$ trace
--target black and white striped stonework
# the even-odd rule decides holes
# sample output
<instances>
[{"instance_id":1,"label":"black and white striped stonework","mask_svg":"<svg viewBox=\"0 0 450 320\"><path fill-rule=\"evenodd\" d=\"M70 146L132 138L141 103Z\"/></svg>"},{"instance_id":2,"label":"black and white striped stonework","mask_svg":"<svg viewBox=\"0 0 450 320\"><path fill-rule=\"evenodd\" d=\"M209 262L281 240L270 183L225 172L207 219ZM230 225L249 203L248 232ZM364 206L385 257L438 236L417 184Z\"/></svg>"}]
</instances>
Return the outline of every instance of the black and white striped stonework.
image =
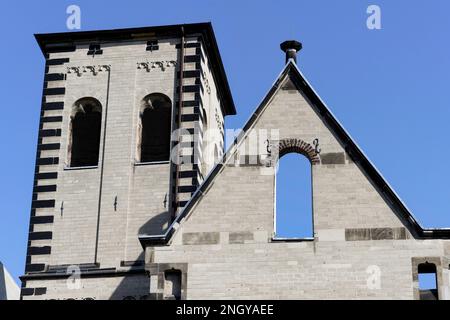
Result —
<instances>
[{"instance_id":1,"label":"black and white striped stonework","mask_svg":"<svg viewBox=\"0 0 450 320\"><path fill-rule=\"evenodd\" d=\"M69 62L69 58L52 58L52 53L47 53L46 59L45 73L41 109L37 149L35 165L31 211L28 240L25 273L27 274L44 271L47 266L43 263L37 263L33 261L36 256L51 255L51 246L39 244L43 240L48 240L49 243L52 238L52 226L54 218L55 199L51 199L44 197L44 193L57 192L57 185L59 157L54 156L50 157L45 156L45 150L60 150L60 142L55 142L61 135L62 112L64 107L64 101L65 89L64 84L66 77L65 73L61 72L54 72L54 69L62 66ZM46 293L46 288L26 288L26 281L22 281L22 285L21 296L42 295ZM51 130L46 127L46 123L53 123ZM44 165L46 169L45 172L41 172ZM57 82L57 86L49 84ZM70 50L63 51L73 51L71 47ZM53 141L48 142L49 138Z\"/></svg>"},{"instance_id":2,"label":"black and white striped stonework","mask_svg":"<svg viewBox=\"0 0 450 320\"><path fill-rule=\"evenodd\" d=\"M176 197L174 207L177 214L186 204L203 180L199 166L202 161L202 149L203 129L205 122L205 116L202 99L202 94L204 90L202 83L203 72L201 63L205 60L202 48L201 37L195 41L190 41L184 44L184 49L195 48L195 54L188 54L184 56L184 61L183 65L190 64L195 64L195 68L189 68L189 70L182 70L183 82L189 82L189 85L183 85L182 90L183 93L182 98L181 122L180 127L184 128L184 133L181 138L179 154L183 157L184 163L178 165L175 175L176 183L176 190L172 190ZM186 93L190 93L195 98L186 97ZM178 74L178 80L180 80L180 71ZM196 133L197 135L196 139L193 138ZM176 47L180 48L180 44Z\"/></svg>"}]
</instances>

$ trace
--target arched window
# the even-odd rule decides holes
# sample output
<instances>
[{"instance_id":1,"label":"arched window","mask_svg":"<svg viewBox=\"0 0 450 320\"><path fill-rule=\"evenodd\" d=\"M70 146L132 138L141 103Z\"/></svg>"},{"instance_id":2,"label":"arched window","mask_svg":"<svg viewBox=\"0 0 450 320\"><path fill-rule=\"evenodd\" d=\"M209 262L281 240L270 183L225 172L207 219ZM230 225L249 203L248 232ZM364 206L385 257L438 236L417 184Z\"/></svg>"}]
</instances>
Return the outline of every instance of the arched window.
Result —
<instances>
[{"instance_id":1,"label":"arched window","mask_svg":"<svg viewBox=\"0 0 450 320\"><path fill-rule=\"evenodd\" d=\"M70 128L69 155L70 163L70 167L75 167L94 166L98 165L101 129L102 111L102 107L99 101L93 98L84 98L79 100L74 104L71 117Z\"/></svg>"},{"instance_id":2,"label":"arched window","mask_svg":"<svg viewBox=\"0 0 450 320\"><path fill-rule=\"evenodd\" d=\"M293 152L285 154L283 152L278 164L278 170L276 178L276 203L275 226L275 238L313 238L312 199L311 163L308 158L298 153Z\"/></svg>"},{"instance_id":3,"label":"arched window","mask_svg":"<svg viewBox=\"0 0 450 320\"><path fill-rule=\"evenodd\" d=\"M138 148L138 158L140 162L168 161L170 154L171 119L171 114L172 106L171 101L166 95L155 93L147 96L142 100L140 116Z\"/></svg>"}]
</instances>

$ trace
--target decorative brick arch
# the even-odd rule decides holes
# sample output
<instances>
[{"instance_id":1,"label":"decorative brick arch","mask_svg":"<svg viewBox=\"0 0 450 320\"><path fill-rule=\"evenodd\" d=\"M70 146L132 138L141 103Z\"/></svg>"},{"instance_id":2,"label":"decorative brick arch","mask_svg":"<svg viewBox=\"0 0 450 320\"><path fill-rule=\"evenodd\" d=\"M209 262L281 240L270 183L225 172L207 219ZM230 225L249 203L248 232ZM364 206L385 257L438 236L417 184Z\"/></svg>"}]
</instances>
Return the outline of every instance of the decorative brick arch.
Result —
<instances>
[{"instance_id":1,"label":"decorative brick arch","mask_svg":"<svg viewBox=\"0 0 450 320\"><path fill-rule=\"evenodd\" d=\"M292 139L284 139L279 141L279 146L278 150L280 158L286 154L293 152L301 154L308 158L313 165L320 163L320 159L319 155L311 145L300 139L290 138Z\"/></svg>"}]
</instances>

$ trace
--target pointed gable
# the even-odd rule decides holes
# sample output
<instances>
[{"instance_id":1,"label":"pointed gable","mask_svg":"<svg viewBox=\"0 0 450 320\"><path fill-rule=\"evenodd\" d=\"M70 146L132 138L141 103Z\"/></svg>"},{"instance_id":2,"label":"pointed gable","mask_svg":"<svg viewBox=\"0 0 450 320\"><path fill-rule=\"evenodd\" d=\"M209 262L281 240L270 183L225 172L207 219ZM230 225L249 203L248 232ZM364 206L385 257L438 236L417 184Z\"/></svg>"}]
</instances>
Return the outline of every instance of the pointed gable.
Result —
<instances>
[{"instance_id":1,"label":"pointed gable","mask_svg":"<svg viewBox=\"0 0 450 320\"><path fill-rule=\"evenodd\" d=\"M239 146L247 139L253 130L262 129L266 130L279 129L280 141L294 140L299 141L311 148L315 140L320 146L319 161L315 162L309 157L313 165L314 221L315 230L320 237L321 230L343 230L351 234L364 230L392 234L392 238L405 236L406 229L415 238L450 239L450 229L423 229L418 223L409 210L339 122L299 70L294 61L290 59L260 104L251 116L233 145L223 156L222 163L217 164L164 235L155 236L139 235L142 246L150 246L169 243L180 224L183 232L200 231L217 232L235 230L242 232L260 230L273 234L274 188L273 176L261 176L254 166L234 166L236 159L241 158Z\"/></svg>"}]
</instances>

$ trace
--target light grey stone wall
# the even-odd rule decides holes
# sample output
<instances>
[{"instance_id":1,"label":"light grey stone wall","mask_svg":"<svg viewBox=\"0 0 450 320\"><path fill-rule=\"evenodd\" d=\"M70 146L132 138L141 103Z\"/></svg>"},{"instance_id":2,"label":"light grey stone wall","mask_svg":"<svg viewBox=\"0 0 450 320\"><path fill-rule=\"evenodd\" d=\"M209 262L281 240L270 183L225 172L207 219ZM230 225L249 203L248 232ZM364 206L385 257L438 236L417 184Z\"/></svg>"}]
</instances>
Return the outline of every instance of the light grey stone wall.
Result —
<instances>
[{"instance_id":1,"label":"light grey stone wall","mask_svg":"<svg viewBox=\"0 0 450 320\"><path fill-rule=\"evenodd\" d=\"M443 241L389 240L349 242L342 241L289 242L268 242L266 236L261 236L261 232L254 231L254 240L245 240L244 243L236 244L229 240L230 232L220 232L222 241L218 244L184 244L178 238L169 248L156 248L154 254L154 263L188 263L187 299L414 299L411 258L415 256L443 256ZM448 276L440 282L440 297L448 299Z\"/></svg>"},{"instance_id":2,"label":"light grey stone wall","mask_svg":"<svg viewBox=\"0 0 450 320\"><path fill-rule=\"evenodd\" d=\"M47 88L65 88L64 95L46 97L48 102L64 102L64 109L45 111L44 116L62 116L62 122L44 122L42 129L62 129L59 137L44 137L42 143L60 143L59 150L42 150L40 158L57 157L59 161L58 165L40 166L39 173L57 172L57 179L38 180L38 186L57 184L57 190L53 192L39 193L36 200L55 200L54 208L35 209L36 216L53 215L52 223L34 225L34 232L44 231L52 233L51 239L31 240L32 247L50 246L51 254L30 254L28 264L44 264L49 266L73 265L98 263L101 269L112 268L121 269L123 264L143 263L144 253L137 234L163 234L171 222L170 203L173 198L171 188L173 183L170 163L144 164L137 163L138 123L142 98L152 93L163 93L171 99L174 110L178 108L179 81L176 77L180 70L179 46L181 38L158 39L159 50L146 51L146 40L101 43L102 55L87 55L89 43L77 44L76 52L50 53L49 59L70 58L68 63L49 66L48 73L60 73L65 75L65 80L48 82ZM69 168L70 118L74 103L85 96L97 99L102 104L102 117L99 164L92 168ZM126 287L123 296L134 295L143 295L140 288L149 284L138 275L124 277L114 276L81 279L85 285L79 290L68 290L65 280L27 280L26 288L39 288L36 295L25 295L24 299L84 298L91 297L102 299L123 299L115 292ZM201 78L214 98L205 98L209 93L204 90L200 99L205 102L205 123L214 123L217 116L223 123L223 115L214 82L205 51L201 46L185 48L184 56L194 56L201 50L203 61L184 63L184 71L205 70ZM197 126L204 130L202 122L184 122L180 126L184 128L193 128ZM197 99L194 93L184 92L182 101L192 101ZM184 77L183 86L196 85L196 78ZM194 115L194 107L183 107L181 115ZM192 178L179 180L179 186L192 186ZM192 44L200 41L197 36L185 38L186 43ZM172 129L176 129L178 117L174 111ZM180 196L180 202L189 200L190 192ZM199 138L198 150L202 156L203 141ZM181 166L180 171L193 169L188 164L186 169ZM215 142L223 146L223 140ZM143 293L149 293L148 287ZM164 64L151 65L155 62Z\"/></svg>"},{"instance_id":3,"label":"light grey stone wall","mask_svg":"<svg viewBox=\"0 0 450 320\"><path fill-rule=\"evenodd\" d=\"M262 174L263 165L234 166L233 160L246 154L248 148L238 148L238 154L225 165L190 213L181 223L169 246L147 248L146 262L150 264L188 263L187 299L414 299L413 267L412 259L419 257L433 257L442 262L438 269L440 298L447 299L450 286L448 276L449 240L415 240L379 192L352 161L345 151L299 91L279 89L255 123L253 129L279 129L279 139L299 139L312 145L315 138L319 140L321 151L320 155L343 154L342 156L331 155L322 163L312 164L314 223L314 241L285 242L272 240L274 233L274 216L275 176ZM263 158L265 150L259 153Z\"/></svg>"},{"instance_id":4,"label":"light grey stone wall","mask_svg":"<svg viewBox=\"0 0 450 320\"><path fill-rule=\"evenodd\" d=\"M46 111L45 116L62 115L62 123L43 123L43 129L61 129L61 137L44 137L43 143L61 142L60 150L42 151L41 157L59 157L57 185L57 192L38 193L38 200L55 199L54 209L36 209L36 216L52 214L54 218L52 225L35 225L33 231L52 231L52 240L32 240L32 246L51 246L51 254L31 255L31 264L42 263L48 265L73 265L98 262L101 268L119 268L122 261L143 260L143 250L137 238L139 233L161 234L171 221L164 203L165 196L170 199L170 163L136 166L137 125L141 100L150 93L163 93L170 98L174 106L177 99L176 90L176 74L179 63L177 44L180 39L159 39L159 50L150 52L145 50L146 40L116 43L102 43L103 55L87 56L88 45L78 45L75 52L50 54L50 59L69 58L70 62L64 65L50 66L49 73L61 73L67 75L64 82L49 82L49 87L65 87L65 95L47 97L47 102L64 100L64 109L60 111ZM74 103L82 97L93 97L102 104L102 125L99 164L96 168L68 169L68 150L70 117ZM29 288L45 287L52 298L52 289L59 282L51 280L26 282ZM157 66L148 70L137 63L158 62L174 62L162 68ZM102 298L110 298L114 291L107 286L109 280L105 280ZM91 291L84 289L77 296L91 296ZM100 199L100 186L102 163L103 169L102 191ZM40 185L50 184L56 181L39 180ZM97 259L95 260L95 247L98 240ZM48 171L55 172L55 166L49 166ZM40 172L46 172L46 167L41 165ZM94 287L104 280L98 279ZM45 294L37 297L48 299ZM113 207L117 196L117 206ZM91 67L97 68L94 73ZM100 200L100 216L98 213Z\"/></svg>"},{"instance_id":5,"label":"light grey stone wall","mask_svg":"<svg viewBox=\"0 0 450 320\"><path fill-rule=\"evenodd\" d=\"M137 67L137 63L161 61L177 61L176 39L159 41L159 50L151 52L145 50L145 40L120 44L102 44L103 54L94 57L86 55L88 46L78 48L75 52L69 55L70 61L67 67L110 65L110 71L102 71L95 75L88 71L78 75L74 73L67 74L60 157L58 181L58 190L55 196L57 204L64 202L63 215L56 211L53 229L52 252L49 264L72 264L94 262L94 256L98 214L101 167L103 162L103 173L98 246L98 261L103 266L117 266L121 260L138 260L142 250L136 238L139 230L158 233L168 224L169 217L163 206L164 197L169 191L169 164L163 164L135 167L135 160L137 137L136 130L141 100L148 94L157 92L165 94L175 103L175 85L176 67L146 69ZM99 166L93 169L67 170L67 154L68 132L71 110L74 102L83 97L93 97L101 102L103 109L102 115L103 119ZM103 139L105 121L107 121L105 146L103 155ZM153 220L154 226L148 227L148 220ZM117 207L114 211L114 201L117 196ZM55 210L60 210L58 204Z\"/></svg>"},{"instance_id":6,"label":"light grey stone wall","mask_svg":"<svg viewBox=\"0 0 450 320\"><path fill-rule=\"evenodd\" d=\"M46 288L45 294L24 297L24 300L42 300L40 299L52 300L121 300L125 299L144 300L148 299L149 287L148 275L143 274L138 274L125 276L105 277L81 278L75 281L72 279L38 280L30 282L33 288Z\"/></svg>"}]
</instances>

